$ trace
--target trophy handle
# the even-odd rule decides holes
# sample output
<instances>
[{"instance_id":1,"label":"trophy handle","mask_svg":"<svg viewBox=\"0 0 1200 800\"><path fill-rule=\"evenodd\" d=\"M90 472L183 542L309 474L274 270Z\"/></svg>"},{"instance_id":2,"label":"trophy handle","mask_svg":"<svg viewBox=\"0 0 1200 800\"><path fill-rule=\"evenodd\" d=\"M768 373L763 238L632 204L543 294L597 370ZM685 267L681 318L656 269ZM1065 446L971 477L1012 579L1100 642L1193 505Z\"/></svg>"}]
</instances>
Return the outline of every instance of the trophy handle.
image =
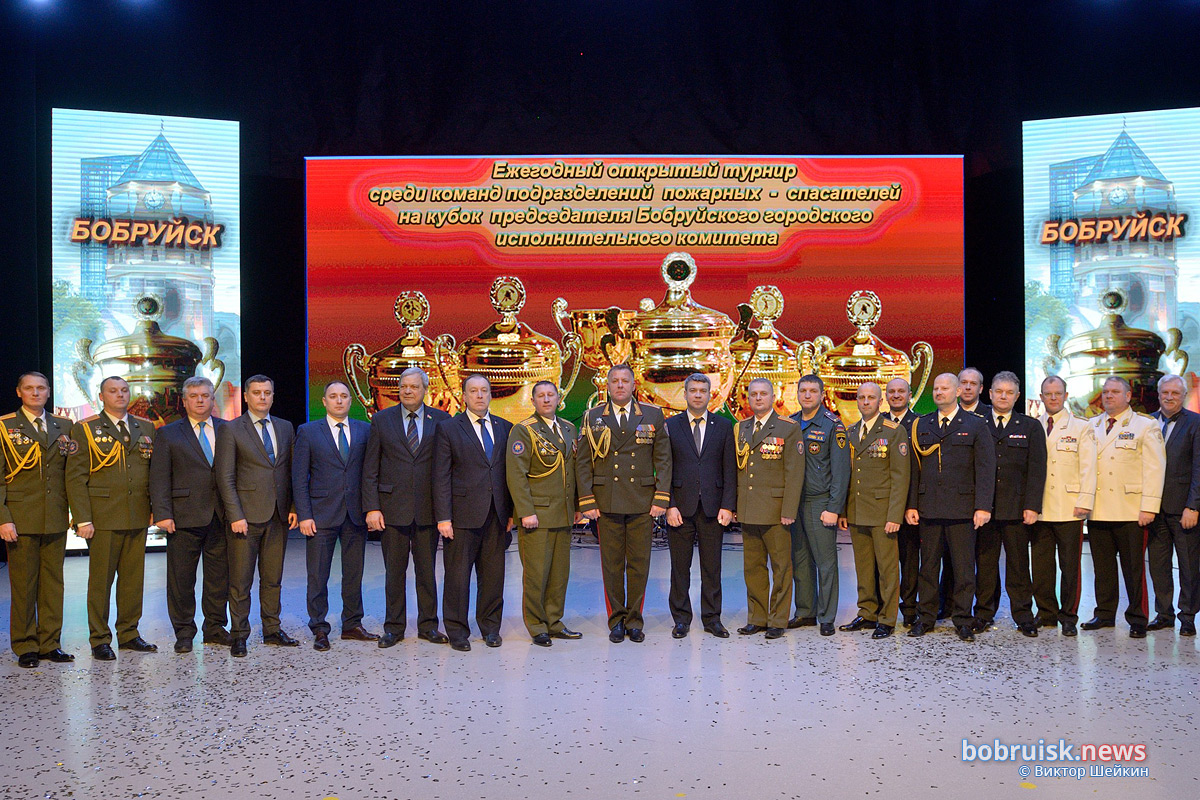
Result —
<instances>
[{"instance_id":1,"label":"trophy handle","mask_svg":"<svg viewBox=\"0 0 1200 800\"><path fill-rule=\"evenodd\" d=\"M90 391L86 385L88 378L95 365L91 355L92 340L88 338L82 338L75 343L75 351L77 359L71 366L72 376L83 397L90 404L94 398L90 398Z\"/></svg>"},{"instance_id":2,"label":"trophy handle","mask_svg":"<svg viewBox=\"0 0 1200 800\"><path fill-rule=\"evenodd\" d=\"M359 343L352 343L345 348L343 355L343 366L345 374L355 395L363 406L369 418L373 416L375 410L373 401L365 394L358 380L356 367L361 367L366 374L365 361L368 356L365 346Z\"/></svg>"},{"instance_id":3,"label":"trophy handle","mask_svg":"<svg viewBox=\"0 0 1200 800\"><path fill-rule=\"evenodd\" d=\"M923 365L922 375L917 389L912 394L910 401L910 407L914 407L922 393L930 377L933 365L933 348L928 342L918 341L912 346L911 351L915 364L914 369L919 368Z\"/></svg>"},{"instance_id":4,"label":"trophy handle","mask_svg":"<svg viewBox=\"0 0 1200 800\"><path fill-rule=\"evenodd\" d=\"M570 315L567 311L568 303L565 298L559 297L552 302L552 315L557 325L564 336L564 337L572 332L568 327L564 326L564 320L569 319Z\"/></svg>"},{"instance_id":5,"label":"trophy handle","mask_svg":"<svg viewBox=\"0 0 1200 800\"><path fill-rule=\"evenodd\" d=\"M214 387L219 387L223 381L225 373L225 365L223 361L216 358L219 348L219 342L213 337L205 337L204 342L205 348L203 356L198 365L199 366L208 365L215 373Z\"/></svg>"},{"instance_id":6,"label":"trophy handle","mask_svg":"<svg viewBox=\"0 0 1200 800\"><path fill-rule=\"evenodd\" d=\"M562 390L560 402L558 409L563 410L566 405L566 399L573 387L578 377L582 363L583 346L581 336L572 332L565 332L563 338L563 361L573 355L573 366L570 378Z\"/></svg>"},{"instance_id":7,"label":"trophy handle","mask_svg":"<svg viewBox=\"0 0 1200 800\"><path fill-rule=\"evenodd\" d=\"M452 334L442 333L434 342L434 361L444 384L447 390L459 405L463 405L461 386L458 377L458 369L460 365L460 359L456 351L456 343ZM447 371L448 367L453 367L453 381Z\"/></svg>"},{"instance_id":8,"label":"trophy handle","mask_svg":"<svg viewBox=\"0 0 1200 800\"><path fill-rule=\"evenodd\" d=\"M1173 327L1167 330L1168 336L1168 343L1164 356L1168 357L1180 362L1178 374L1182 375L1186 374L1189 361L1188 353L1180 348L1182 341L1182 333L1180 329Z\"/></svg>"},{"instance_id":9,"label":"trophy handle","mask_svg":"<svg viewBox=\"0 0 1200 800\"><path fill-rule=\"evenodd\" d=\"M1062 362L1062 358L1059 346L1061 338L1059 334L1051 334L1046 337L1045 343L1048 354L1043 360L1042 365L1047 375L1053 375L1057 373L1061 366Z\"/></svg>"},{"instance_id":10,"label":"trophy handle","mask_svg":"<svg viewBox=\"0 0 1200 800\"><path fill-rule=\"evenodd\" d=\"M624 333L620 325L620 318L621 309L615 306L608 308L605 312L605 321L607 330L600 340L600 351L610 366L616 365L615 361L608 351L610 347L615 347L618 339L623 337Z\"/></svg>"},{"instance_id":11,"label":"trophy handle","mask_svg":"<svg viewBox=\"0 0 1200 800\"><path fill-rule=\"evenodd\" d=\"M731 344L735 342L748 341L751 337L752 332L749 326L754 314L753 310L748 303L740 303L737 307L739 318L734 335L731 340ZM753 337L757 340L757 335Z\"/></svg>"}]
</instances>

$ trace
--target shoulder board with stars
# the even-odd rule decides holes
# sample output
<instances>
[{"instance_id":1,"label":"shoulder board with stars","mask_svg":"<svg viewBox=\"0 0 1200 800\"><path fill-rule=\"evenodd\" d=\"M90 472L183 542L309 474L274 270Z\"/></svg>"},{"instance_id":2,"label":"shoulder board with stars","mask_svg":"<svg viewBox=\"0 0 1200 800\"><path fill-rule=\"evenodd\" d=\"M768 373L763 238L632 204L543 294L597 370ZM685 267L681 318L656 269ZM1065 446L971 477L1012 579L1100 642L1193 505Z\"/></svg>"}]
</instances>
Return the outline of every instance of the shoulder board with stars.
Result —
<instances>
[{"instance_id":1,"label":"shoulder board with stars","mask_svg":"<svg viewBox=\"0 0 1200 800\"><path fill-rule=\"evenodd\" d=\"M885 419L882 422L885 427L889 428L894 429L898 428L900 424L893 420Z\"/></svg>"}]
</instances>

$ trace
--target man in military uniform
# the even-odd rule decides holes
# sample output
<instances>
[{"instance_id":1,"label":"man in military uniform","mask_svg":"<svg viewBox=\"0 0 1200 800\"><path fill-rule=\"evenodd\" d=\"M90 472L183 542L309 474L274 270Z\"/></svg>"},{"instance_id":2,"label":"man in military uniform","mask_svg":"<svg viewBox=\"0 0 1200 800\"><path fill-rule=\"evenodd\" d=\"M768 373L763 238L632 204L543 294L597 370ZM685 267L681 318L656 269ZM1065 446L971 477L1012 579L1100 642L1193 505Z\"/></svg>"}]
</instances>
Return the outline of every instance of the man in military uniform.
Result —
<instances>
[{"instance_id":1,"label":"man in military uniform","mask_svg":"<svg viewBox=\"0 0 1200 800\"><path fill-rule=\"evenodd\" d=\"M844 510L850 474L850 457L845 428L838 417L823 407L824 391L823 381L817 375L806 375L798 381L797 392L801 408L792 418L799 426L805 449L805 478L798 518L791 527L792 557L796 612L788 627L792 628L819 623L821 636L833 635L839 592L836 540L838 515Z\"/></svg>"},{"instance_id":2,"label":"man in military uniform","mask_svg":"<svg viewBox=\"0 0 1200 800\"><path fill-rule=\"evenodd\" d=\"M576 428L570 423L555 416L561 398L558 387L550 381L538 381L531 390L535 414L515 426L510 434L506 465L506 478L514 506L514 516L519 520L518 547L523 569L523 619L535 645L549 648L554 638L571 640L582 638L582 634L566 628L562 621L570 566L571 526L583 516L576 510L575 469Z\"/></svg>"},{"instance_id":3,"label":"man in military uniform","mask_svg":"<svg viewBox=\"0 0 1200 800\"><path fill-rule=\"evenodd\" d=\"M991 410L989 405L981 401L981 397L983 389L983 373L974 367L967 367L958 373L959 386L958 393L958 402L961 408L981 418L986 419Z\"/></svg>"},{"instance_id":4,"label":"man in military uniform","mask_svg":"<svg viewBox=\"0 0 1200 800\"><path fill-rule=\"evenodd\" d=\"M848 430L852 470L844 517L839 518L839 528L851 531L858 588L858 615L840 630L852 631L874 628L872 638L880 639L892 636L897 618L900 579L897 539L906 506L910 468L906 427L880 412L881 391L877 383L867 382L859 386L856 397L861 419Z\"/></svg>"},{"instance_id":5,"label":"man in military uniform","mask_svg":"<svg viewBox=\"0 0 1200 800\"><path fill-rule=\"evenodd\" d=\"M579 509L584 516L597 522L611 643L621 642L626 636L635 643L644 641L642 608L647 584L654 519L663 515L669 505L672 467L670 445L666 433L662 409L633 400L634 376L630 366L622 364L611 367L607 379L608 402L589 410L583 419L576 462Z\"/></svg>"},{"instance_id":6,"label":"man in military uniform","mask_svg":"<svg viewBox=\"0 0 1200 800\"><path fill-rule=\"evenodd\" d=\"M920 552L919 527L903 520L897 538L900 573L899 610L905 625L910 627L917 619L917 594ZM908 381L902 378L894 378L885 387L889 418L904 426L906 435L910 435L912 424L919 417L911 408L911 387Z\"/></svg>"},{"instance_id":7,"label":"man in military uniform","mask_svg":"<svg viewBox=\"0 0 1200 800\"><path fill-rule=\"evenodd\" d=\"M156 652L157 646L144 640L137 629L142 611L146 536L151 514L148 482L155 432L152 422L129 415L130 390L127 381L113 375L101 381L100 396L103 412L75 423L70 434L76 447L68 457L66 467L66 489L77 533L89 543L89 570L87 605L92 655L99 660L115 660L108 621L110 591L116 578L116 633L119 649L143 652Z\"/></svg>"},{"instance_id":8,"label":"man in military uniform","mask_svg":"<svg viewBox=\"0 0 1200 800\"><path fill-rule=\"evenodd\" d=\"M938 605L938 575L943 549L949 547L954 575L953 616L957 634L963 641L974 641L972 603L975 593L975 555L976 531L990 520L996 480L995 448L985 420L960 408L957 403L958 379L953 373L943 373L934 379L933 394L936 410L914 421L911 434L912 468L906 517L909 524L920 524L921 553L918 618L907 635L918 638L934 628Z\"/></svg>"},{"instance_id":9,"label":"man in military uniform","mask_svg":"<svg viewBox=\"0 0 1200 800\"><path fill-rule=\"evenodd\" d=\"M805 476L805 444L801 438L800 427L792 419L778 416L774 410L775 397L773 383L758 377L747 386L747 398L753 416L738 423L735 450L738 473L737 517L743 533L744 571L748 602L748 624L738 629L740 635L752 635L764 631L767 640L783 637L792 600L793 587L790 526L795 522Z\"/></svg>"},{"instance_id":10,"label":"man in military uniform","mask_svg":"<svg viewBox=\"0 0 1200 800\"><path fill-rule=\"evenodd\" d=\"M20 410L0 418L3 425L4 479L0 484L0 535L7 547L11 596L10 643L21 667L33 668L43 659L58 663L74 661L74 657L60 649L64 590L63 572L68 514L65 480L66 457L75 446L69 435L71 421L45 412L50 390L47 378L40 372L26 372L18 378L17 393L22 405Z\"/></svg>"}]
</instances>

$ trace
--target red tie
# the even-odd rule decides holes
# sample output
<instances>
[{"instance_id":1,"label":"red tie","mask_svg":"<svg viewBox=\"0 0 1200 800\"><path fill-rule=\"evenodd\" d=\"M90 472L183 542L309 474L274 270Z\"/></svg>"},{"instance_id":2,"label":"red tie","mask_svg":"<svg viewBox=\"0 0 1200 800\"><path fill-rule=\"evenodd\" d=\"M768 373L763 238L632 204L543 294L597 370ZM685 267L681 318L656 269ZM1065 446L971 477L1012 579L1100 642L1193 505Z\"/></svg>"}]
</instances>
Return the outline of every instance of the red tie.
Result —
<instances>
[{"instance_id":1,"label":"red tie","mask_svg":"<svg viewBox=\"0 0 1200 800\"><path fill-rule=\"evenodd\" d=\"M1053 432L1054 425L1054 420L1053 416L1049 416L1047 424L1047 435Z\"/></svg>"},{"instance_id":2,"label":"red tie","mask_svg":"<svg viewBox=\"0 0 1200 800\"><path fill-rule=\"evenodd\" d=\"M1115 418L1110 417L1106 422L1106 435L1110 434L1112 429L1116 422Z\"/></svg>"}]
</instances>

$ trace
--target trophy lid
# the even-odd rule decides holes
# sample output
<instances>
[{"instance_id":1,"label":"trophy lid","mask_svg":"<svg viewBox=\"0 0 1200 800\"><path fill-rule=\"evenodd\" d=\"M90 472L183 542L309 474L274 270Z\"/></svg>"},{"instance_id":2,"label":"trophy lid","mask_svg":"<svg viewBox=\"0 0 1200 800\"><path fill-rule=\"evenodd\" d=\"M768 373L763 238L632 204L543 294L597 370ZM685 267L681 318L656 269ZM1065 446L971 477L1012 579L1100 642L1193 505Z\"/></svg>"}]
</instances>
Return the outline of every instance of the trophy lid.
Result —
<instances>
[{"instance_id":1,"label":"trophy lid","mask_svg":"<svg viewBox=\"0 0 1200 800\"><path fill-rule=\"evenodd\" d=\"M835 371L866 371L899 364L908 367L908 357L901 351L892 347L873 334L871 329L881 318L882 303L873 291L856 291L848 299L846 309L848 319L858 330L839 345L828 350L821 357L821 361Z\"/></svg>"},{"instance_id":2,"label":"trophy lid","mask_svg":"<svg viewBox=\"0 0 1200 800\"><path fill-rule=\"evenodd\" d=\"M693 257L683 251L667 254L661 266L661 274L668 288L665 298L656 306L646 308L647 303L643 301L643 308L633 316L628 325L626 334L629 339L715 339L728 341L735 331L734 323L726 314L698 304L691 298L689 288L695 279L697 268Z\"/></svg>"},{"instance_id":3,"label":"trophy lid","mask_svg":"<svg viewBox=\"0 0 1200 800\"><path fill-rule=\"evenodd\" d=\"M1149 360L1155 364L1166 349L1166 344L1160 336L1152 331L1130 327L1125 323L1122 314L1128 307L1128 295L1121 289L1111 289L1099 295L1097 303L1104 316L1097 327L1070 337L1060 348L1063 357L1084 354L1101 355L1107 357L1114 355L1134 361Z\"/></svg>"},{"instance_id":4,"label":"trophy lid","mask_svg":"<svg viewBox=\"0 0 1200 800\"><path fill-rule=\"evenodd\" d=\"M516 276L502 276L495 279L490 292L492 305L502 318L477 335L463 341L458 349L462 359L462 368L465 373L479 372L486 373L488 369L509 368L534 370L560 368L562 356L556 341L535 331L515 317L526 301L526 292L521 281Z\"/></svg>"},{"instance_id":5,"label":"trophy lid","mask_svg":"<svg viewBox=\"0 0 1200 800\"><path fill-rule=\"evenodd\" d=\"M751 294L749 305L755 319L760 320L759 328L750 330L750 338L735 338L729 347L736 355L741 351L754 350L763 354L777 351L794 356L800 345L781 333L773 325L783 313L784 299L782 292L775 285L759 285ZM759 341L753 342L754 337Z\"/></svg>"},{"instance_id":6,"label":"trophy lid","mask_svg":"<svg viewBox=\"0 0 1200 800\"><path fill-rule=\"evenodd\" d=\"M123 360L135 357L144 361L168 363L190 362L193 366L199 362L202 355L198 346L190 340L163 333L158 323L163 313L163 301L158 295L147 294L138 298L134 304L134 310L139 318L132 331L127 335L110 339L97 346L91 355L94 363L112 360Z\"/></svg>"}]
</instances>

